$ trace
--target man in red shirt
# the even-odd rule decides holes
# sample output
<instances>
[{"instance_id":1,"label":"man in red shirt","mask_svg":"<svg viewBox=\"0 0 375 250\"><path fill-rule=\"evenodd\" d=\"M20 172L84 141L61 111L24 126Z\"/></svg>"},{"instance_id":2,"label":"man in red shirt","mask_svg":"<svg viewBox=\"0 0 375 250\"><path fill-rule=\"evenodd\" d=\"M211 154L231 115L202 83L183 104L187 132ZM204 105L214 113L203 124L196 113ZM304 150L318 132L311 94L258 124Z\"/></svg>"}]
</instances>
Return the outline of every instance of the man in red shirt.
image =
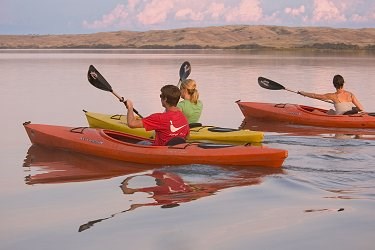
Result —
<instances>
[{"instance_id":1,"label":"man in red shirt","mask_svg":"<svg viewBox=\"0 0 375 250\"><path fill-rule=\"evenodd\" d=\"M151 130L155 130L155 142L152 144L156 146L166 145L172 138L179 137L186 139L190 131L188 122L185 116L180 109L176 107L178 102L180 98L180 92L179 88L173 85L166 85L161 88L161 92L160 96L162 105L165 109L165 113L155 113L147 117L141 119L137 119L134 115L133 108L133 104L131 100L126 100L126 104L128 109L127 114L127 123L130 128L144 128L148 131Z\"/></svg>"}]
</instances>

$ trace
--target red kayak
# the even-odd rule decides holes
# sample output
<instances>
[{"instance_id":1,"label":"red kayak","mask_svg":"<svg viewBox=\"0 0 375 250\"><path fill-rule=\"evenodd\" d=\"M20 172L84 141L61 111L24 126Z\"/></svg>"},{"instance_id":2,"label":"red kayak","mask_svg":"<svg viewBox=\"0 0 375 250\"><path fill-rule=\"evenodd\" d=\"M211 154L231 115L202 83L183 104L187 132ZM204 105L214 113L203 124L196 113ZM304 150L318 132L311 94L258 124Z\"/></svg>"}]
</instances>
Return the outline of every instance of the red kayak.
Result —
<instances>
[{"instance_id":1,"label":"red kayak","mask_svg":"<svg viewBox=\"0 0 375 250\"><path fill-rule=\"evenodd\" d=\"M280 167L287 156L287 150L270 148L261 146L222 144L200 143L183 143L171 146L152 146L136 144L140 141L145 139L144 138L116 131L102 129L82 127L76 128L61 126L34 124L27 122L23 124L32 143L46 146L54 148L59 148L91 155L129 162L146 164L167 165L200 164L223 165Z\"/></svg>"},{"instance_id":2,"label":"red kayak","mask_svg":"<svg viewBox=\"0 0 375 250\"><path fill-rule=\"evenodd\" d=\"M348 115L331 115L327 114L328 110L319 108L295 104L290 104L286 103L282 104L236 101L245 118L254 118L269 121L284 122L292 124L326 127L347 128L375 128L375 113L363 113Z\"/></svg>"}]
</instances>

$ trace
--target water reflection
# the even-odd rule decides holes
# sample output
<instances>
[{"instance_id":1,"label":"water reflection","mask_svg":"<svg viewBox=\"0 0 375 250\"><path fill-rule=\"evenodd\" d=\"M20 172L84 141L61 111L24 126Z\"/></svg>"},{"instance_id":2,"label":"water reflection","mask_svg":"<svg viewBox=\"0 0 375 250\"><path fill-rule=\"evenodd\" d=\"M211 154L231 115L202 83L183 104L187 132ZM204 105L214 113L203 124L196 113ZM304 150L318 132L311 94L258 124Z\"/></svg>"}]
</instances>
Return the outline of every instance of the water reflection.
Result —
<instances>
[{"instance_id":1,"label":"water reflection","mask_svg":"<svg viewBox=\"0 0 375 250\"><path fill-rule=\"evenodd\" d=\"M345 139L354 139L375 140L375 129L349 128L341 128L319 127L300 125L272 121L272 122L251 118L245 118L239 128L246 129L255 130L267 132L273 132L286 135L293 136L317 136L326 138Z\"/></svg>"},{"instance_id":2,"label":"water reflection","mask_svg":"<svg viewBox=\"0 0 375 250\"><path fill-rule=\"evenodd\" d=\"M154 206L159 206L162 208L173 208L178 206L183 203L197 200L214 194L221 190L233 187L256 185L260 184L263 178L268 175L279 174L283 173L282 169L256 168L247 169L234 167L224 168L215 166L199 165L188 165L186 166L170 167L152 171L152 172L139 175L131 175L125 178L121 184L120 187L124 195L128 196L138 192L142 192L150 194L151 201L146 203L132 203L128 209L112 214L107 217L93 220L81 225L78 231L81 232L88 229L97 223L114 217L119 214L131 211L141 207ZM136 179L143 179L146 177L154 179L154 185L146 185L142 186L142 181Z\"/></svg>"},{"instance_id":3,"label":"water reflection","mask_svg":"<svg viewBox=\"0 0 375 250\"><path fill-rule=\"evenodd\" d=\"M83 224L79 228L79 232L83 231L88 229L97 223L114 217L118 214L134 210L141 207L156 206L163 208L172 208L184 203L196 200L216 194L218 191L233 187L256 185L262 183L263 178L270 175L279 174L283 173L283 170L279 168L264 168L252 167L248 168L231 166L227 167L204 165L165 166L157 169L152 165L149 166L105 159L57 149L52 149L36 145L32 145L29 149L23 164L24 170L28 175L24 178L27 185L42 184L51 184L75 182L82 182L96 180L107 179L120 176L126 176L119 185L122 192L126 197L131 197L132 204L126 209L110 215L106 217L93 220ZM149 194L148 202L140 202L131 195L141 192ZM145 182L146 177L149 181Z\"/></svg>"},{"instance_id":4,"label":"water reflection","mask_svg":"<svg viewBox=\"0 0 375 250\"><path fill-rule=\"evenodd\" d=\"M28 150L23 166L24 170L29 174L25 177L25 181L28 185L47 183L56 183L79 182L106 179L124 175L138 173L155 167L133 164L91 156L81 154L73 152L69 152L57 149L52 149L40 146L32 145Z\"/></svg>"}]
</instances>

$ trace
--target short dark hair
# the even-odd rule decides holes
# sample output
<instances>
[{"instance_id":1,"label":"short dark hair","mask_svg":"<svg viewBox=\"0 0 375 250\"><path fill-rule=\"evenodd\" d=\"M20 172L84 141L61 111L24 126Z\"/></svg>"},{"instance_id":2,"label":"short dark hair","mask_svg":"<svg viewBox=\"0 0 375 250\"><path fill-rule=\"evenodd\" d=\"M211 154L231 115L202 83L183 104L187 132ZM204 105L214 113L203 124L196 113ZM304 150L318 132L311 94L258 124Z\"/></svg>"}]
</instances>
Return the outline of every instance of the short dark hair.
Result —
<instances>
[{"instance_id":1,"label":"short dark hair","mask_svg":"<svg viewBox=\"0 0 375 250\"><path fill-rule=\"evenodd\" d=\"M166 102L170 105L173 106L177 106L181 94L180 90L177 86L173 85L166 85L161 88L161 93L160 97L162 98L166 98Z\"/></svg>"},{"instance_id":2,"label":"short dark hair","mask_svg":"<svg viewBox=\"0 0 375 250\"><path fill-rule=\"evenodd\" d=\"M335 75L333 79L333 84L336 89L339 89L343 87L344 83L344 78L340 75Z\"/></svg>"}]
</instances>

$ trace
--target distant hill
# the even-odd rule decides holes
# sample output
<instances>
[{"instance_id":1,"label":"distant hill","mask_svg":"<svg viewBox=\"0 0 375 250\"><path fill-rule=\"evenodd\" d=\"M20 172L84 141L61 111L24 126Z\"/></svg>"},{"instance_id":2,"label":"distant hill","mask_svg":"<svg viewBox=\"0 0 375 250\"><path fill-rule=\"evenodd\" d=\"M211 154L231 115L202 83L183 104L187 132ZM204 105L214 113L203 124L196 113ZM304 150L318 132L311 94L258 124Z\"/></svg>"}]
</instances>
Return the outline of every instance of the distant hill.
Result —
<instances>
[{"instance_id":1,"label":"distant hill","mask_svg":"<svg viewBox=\"0 0 375 250\"><path fill-rule=\"evenodd\" d=\"M155 30L143 32L127 31L105 32L90 34L66 35L0 35L0 48L5 49L58 49L79 48L104 49L109 48L160 49L304 49L324 49L375 50L375 28L351 29L344 28L314 27L299 27L265 26L234 25L234 26L205 27L199 28L187 28L167 30Z\"/></svg>"}]
</instances>

